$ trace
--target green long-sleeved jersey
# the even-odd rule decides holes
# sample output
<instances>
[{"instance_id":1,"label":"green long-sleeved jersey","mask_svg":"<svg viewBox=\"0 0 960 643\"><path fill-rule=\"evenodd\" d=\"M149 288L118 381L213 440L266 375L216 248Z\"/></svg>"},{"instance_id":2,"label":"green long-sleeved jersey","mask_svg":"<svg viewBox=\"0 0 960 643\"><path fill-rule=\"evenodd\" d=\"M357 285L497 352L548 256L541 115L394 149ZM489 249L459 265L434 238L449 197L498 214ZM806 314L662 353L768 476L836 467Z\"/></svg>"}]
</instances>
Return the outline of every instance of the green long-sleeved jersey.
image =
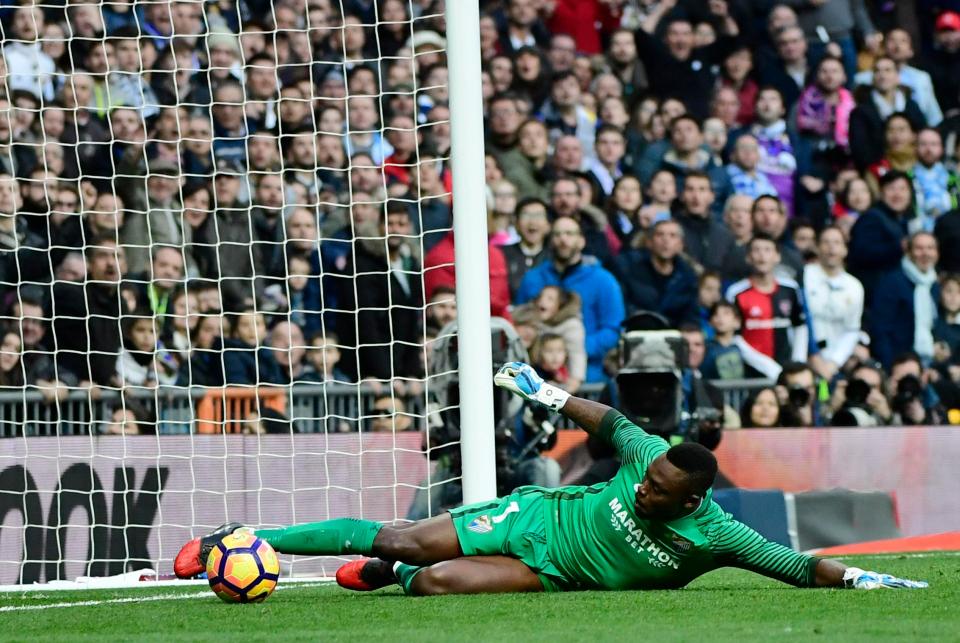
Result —
<instances>
[{"instance_id":1,"label":"green long-sleeved jersey","mask_svg":"<svg viewBox=\"0 0 960 643\"><path fill-rule=\"evenodd\" d=\"M642 519L634 513L634 497L649 464L668 449L667 443L659 437L651 436L616 411L611 411L603 419L599 433L612 443L621 457L621 469L611 481L587 487L565 487L545 492L545 515L548 556L574 588L613 589L681 588L700 575L724 566L740 567L798 586L813 586L817 559L769 541L722 510L708 493L697 510L686 516L669 522Z\"/></svg>"}]
</instances>

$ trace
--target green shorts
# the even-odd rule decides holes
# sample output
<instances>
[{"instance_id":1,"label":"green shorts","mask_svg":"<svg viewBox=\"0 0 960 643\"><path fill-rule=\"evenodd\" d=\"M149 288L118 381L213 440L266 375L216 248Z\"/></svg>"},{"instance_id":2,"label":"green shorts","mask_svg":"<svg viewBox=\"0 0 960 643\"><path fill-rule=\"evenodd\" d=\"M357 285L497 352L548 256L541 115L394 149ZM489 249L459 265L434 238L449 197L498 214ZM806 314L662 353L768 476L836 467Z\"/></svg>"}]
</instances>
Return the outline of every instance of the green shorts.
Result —
<instances>
[{"instance_id":1,"label":"green shorts","mask_svg":"<svg viewBox=\"0 0 960 643\"><path fill-rule=\"evenodd\" d=\"M518 559L538 575L546 591L563 591L569 584L562 574L548 557L544 515L544 500L542 490L536 487L520 487L509 495L492 501L472 504L450 510L461 548L465 556L503 555Z\"/></svg>"}]
</instances>

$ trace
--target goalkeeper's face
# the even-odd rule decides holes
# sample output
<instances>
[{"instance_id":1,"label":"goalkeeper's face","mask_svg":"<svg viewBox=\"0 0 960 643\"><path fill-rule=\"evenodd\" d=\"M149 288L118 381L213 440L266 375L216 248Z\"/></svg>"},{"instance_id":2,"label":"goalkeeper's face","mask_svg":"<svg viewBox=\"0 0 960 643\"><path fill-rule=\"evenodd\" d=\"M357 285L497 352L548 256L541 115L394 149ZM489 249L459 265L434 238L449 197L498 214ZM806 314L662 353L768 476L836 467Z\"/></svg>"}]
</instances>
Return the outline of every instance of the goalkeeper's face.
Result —
<instances>
[{"instance_id":1,"label":"goalkeeper's face","mask_svg":"<svg viewBox=\"0 0 960 643\"><path fill-rule=\"evenodd\" d=\"M665 455L661 455L651 462L641 483L636 489L634 509L637 516L644 519L669 521L690 513L698 507L702 498L695 493L688 474L671 464Z\"/></svg>"}]
</instances>

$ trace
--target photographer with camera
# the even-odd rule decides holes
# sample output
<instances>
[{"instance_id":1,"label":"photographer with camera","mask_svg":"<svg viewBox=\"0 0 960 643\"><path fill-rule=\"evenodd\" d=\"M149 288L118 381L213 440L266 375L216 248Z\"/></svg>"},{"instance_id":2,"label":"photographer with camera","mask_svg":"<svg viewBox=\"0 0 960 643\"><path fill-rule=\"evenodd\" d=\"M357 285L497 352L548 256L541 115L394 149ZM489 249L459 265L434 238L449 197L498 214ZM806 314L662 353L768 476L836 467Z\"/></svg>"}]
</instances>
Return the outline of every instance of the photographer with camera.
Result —
<instances>
[{"instance_id":1,"label":"photographer with camera","mask_svg":"<svg viewBox=\"0 0 960 643\"><path fill-rule=\"evenodd\" d=\"M893 424L903 426L945 424L945 414L937 394L931 385L932 371L923 368L919 356L911 351L900 355L893 360L886 386L893 413Z\"/></svg>"},{"instance_id":2,"label":"photographer with camera","mask_svg":"<svg viewBox=\"0 0 960 643\"><path fill-rule=\"evenodd\" d=\"M892 423L893 410L884 392L884 373L879 364L874 362L868 362L857 365L850 374L850 379L837 382L831 401L835 411L831 421L831 426L844 427L865 427L886 426Z\"/></svg>"},{"instance_id":3,"label":"photographer with camera","mask_svg":"<svg viewBox=\"0 0 960 643\"><path fill-rule=\"evenodd\" d=\"M780 425L786 427L811 427L822 426L822 416L818 407L817 381L813 371L807 364L799 362L788 362L779 376L776 389L781 408Z\"/></svg>"}]
</instances>

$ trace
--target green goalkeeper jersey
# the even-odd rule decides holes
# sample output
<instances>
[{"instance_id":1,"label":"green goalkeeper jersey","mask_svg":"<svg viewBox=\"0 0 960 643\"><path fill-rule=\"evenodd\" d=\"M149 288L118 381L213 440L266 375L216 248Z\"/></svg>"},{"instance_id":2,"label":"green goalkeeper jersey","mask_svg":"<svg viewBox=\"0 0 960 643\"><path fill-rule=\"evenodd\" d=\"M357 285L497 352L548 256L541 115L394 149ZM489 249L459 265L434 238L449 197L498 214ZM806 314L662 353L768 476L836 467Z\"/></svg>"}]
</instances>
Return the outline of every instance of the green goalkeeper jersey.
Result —
<instances>
[{"instance_id":1,"label":"green goalkeeper jersey","mask_svg":"<svg viewBox=\"0 0 960 643\"><path fill-rule=\"evenodd\" d=\"M669 522L643 519L634 514L634 497L649 464L668 449L667 443L659 437L651 436L616 411L611 411L603 419L599 433L614 445L621 458L621 469L610 482L584 487L574 486L545 491L545 516L548 556L575 588L637 589L682 587L704 573L725 566L741 567L798 586L812 586L817 559L769 541L722 510L708 493L698 509L686 516Z\"/></svg>"}]
</instances>

